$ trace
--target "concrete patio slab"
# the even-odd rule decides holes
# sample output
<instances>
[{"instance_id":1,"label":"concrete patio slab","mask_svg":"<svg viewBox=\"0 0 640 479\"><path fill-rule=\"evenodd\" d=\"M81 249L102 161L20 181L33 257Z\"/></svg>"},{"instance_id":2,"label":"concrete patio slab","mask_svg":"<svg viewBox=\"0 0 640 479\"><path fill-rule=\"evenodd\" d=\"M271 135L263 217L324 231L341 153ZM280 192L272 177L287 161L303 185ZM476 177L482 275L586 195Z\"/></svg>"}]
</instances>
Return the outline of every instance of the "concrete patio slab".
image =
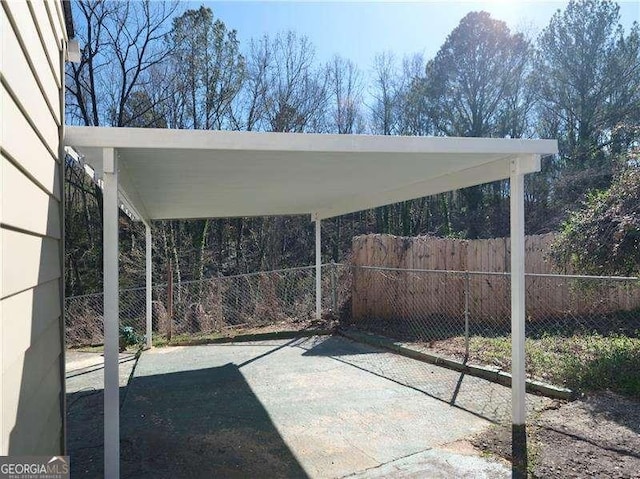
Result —
<instances>
[{"instance_id":1,"label":"concrete patio slab","mask_svg":"<svg viewBox=\"0 0 640 479\"><path fill-rule=\"evenodd\" d=\"M357 479L449 479L453 478L460 479L494 479L511 477L511 470L504 464L492 461L474 454L470 455L457 453L446 450L436 448L393 461L389 463L351 475L346 477Z\"/></svg>"},{"instance_id":2,"label":"concrete patio slab","mask_svg":"<svg viewBox=\"0 0 640 479\"><path fill-rule=\"evenodd\" d=\"M104 358L102 352L85 352L68 350L65 354L66 388L67 393L75 393L84 391L88 392L103 389L104 377ZM120 369L119 367L120 386L123 387L127 384L136 361L136 355L133 353L126 352L119 355Z\"/></svg>"},{"instance_id":3,"label":"concrete patio slab","mask_svg":"<svg viewBox=\"0 0 640 479\"><path fill-rule=\"evenodd\" d=\"M66 363L66 377L67 451L71 458L71 465L72 477L83 478L103 477L103 410L104 360L102 353L92 352L66 351L65 355ZM136 362L136 355L129 353L121 353L119 357L120 364L119 373L119 379L122 402L125 390Z\"/></svg>"},{"instance_id":4,"label":"concrete patio slab","mask_svg":"<svg viewBox=\"0 0 640 479\"><path fill-rule=\"evenodd\" d=\"M491 399L508 397L508 389L486 382L468 382L458 374L338 337L315 337L301 339L155 349L144 353L137 364L121 413L123 477L295 477L336 478L355 474L359 477L424 477L423 471L443 471L441 478L479 473L478 477L508 477L511 469L481 457L464 455L440 449L448 444L477 433L489 425L491 417L480 414L504 406L501 400L489 407ZM474 388L478 412L451 405L453 395L464 397L470 388ZM433 390L429 392L418 389L421 382Z\"/></svg>"}]
</instances>

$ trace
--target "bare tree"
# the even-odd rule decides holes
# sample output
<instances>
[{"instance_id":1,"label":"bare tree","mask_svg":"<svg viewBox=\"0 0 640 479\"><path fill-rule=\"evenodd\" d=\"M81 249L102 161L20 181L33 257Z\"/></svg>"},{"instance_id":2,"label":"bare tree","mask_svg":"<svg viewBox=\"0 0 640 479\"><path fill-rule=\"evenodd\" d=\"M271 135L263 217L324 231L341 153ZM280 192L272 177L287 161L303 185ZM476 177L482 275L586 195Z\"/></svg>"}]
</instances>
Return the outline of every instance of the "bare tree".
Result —
<instances>
[{"instance_id":1,"label":"bare tree","mask_svg":"<svg viewBox=\"0 0 640 479\"><path fill-rule=\"evenodd\" d=\"M315 53L314 48L307 38L290 31L277 35L271 42L272 62L267 74L267 88L265 96L265 109L268 126L271 131L293 132L320 131L326 105L326 77L323 71L314 67Z\"/></svg>"},{"instance_id":2,"label":"bare tree","mask_svg":"<svg viewBox=\"0 0 640 479\"><path fill-rule=\"evenodd\" d=\"M136 120L135 115L127 114L126 107L132 95L148 81L151 69L165 60L170 51L163 47L167 20L175 13L178 3L142 1L131 2L76 0L77 11L81 17L78 21L77 35L83 48L80 64L69 64L67 71L67 109L71 122L92 125L126 126L126 122Z\"/></svg>"},{"instance_id":3,"label":"bare tree","mask_svg":"<svg viewBox=\"0 0 640 479\"><path fill-rule=\"evenodd\" d=\"M66 102L66 112L71 122L97 126L101 124L99 104L102 104L98 88L99 76L95 73L102 71L106 66L109 60L98 54L106 43L105 25L106 19L111 13L111 8L104 2L78 1L76 10L78 15L76 35L83 48L80 63L67 63Z\"/></svg>"},{"instance_id":4,"label":"bare tree","mask_svg":"<svg viewBox=\"0 0 640 479\"><path fill-rule=\"evenodd\" d=\"M327 65L328 81L328 92L330 99L330 130L342 134L347 134L361 132L364 128L362 110L362 92L363 88L362 75L358 68L352 61L336 55Z\"/></svg>"},{"instance_id":5,"label":"bare tree","mask_svg":"<svg viewBox=\"0 0 640 479\"><path fill-rule=\"evenodd\" d=\"M264 36L258 40L251 40L247 59L244 86L234 102L238 105L231 112L232 116L231 121L233 129L250 131L261 128L266 116L266 99L268 87L268 74L271 67L272 58L271 51L271 44L268 37Z\"/></svg>"},{"instance_id":6,"label":"bare tree","mask_svg":"<svg viewBox=\"0 0 640 479\"><path fill-rule=\"evenodd\" d=\"M406 135L428 135L433 133L433 125L429 113L429 103L427 95L427 86L425 74L425 60L422 54L417 53L411 56L404 57L402 65L402 82L399 88L397 102L397 129L399 134Z\"/></svg>"},{"instance_id":7,"label":"bare tree","mask_svg":"<svg viewBox=\"0 0 640 479\"><path fill-rule=\"evenodd\" d=\"M396 109L401 80L398 73L395 56L390 52L384 52L377 55L374 60L372 93L373 102L370 107L371 111L371 127L374 133L386 135L390 135L396 132L397 120L397 113Z\"/></svg>"}]
</instances>

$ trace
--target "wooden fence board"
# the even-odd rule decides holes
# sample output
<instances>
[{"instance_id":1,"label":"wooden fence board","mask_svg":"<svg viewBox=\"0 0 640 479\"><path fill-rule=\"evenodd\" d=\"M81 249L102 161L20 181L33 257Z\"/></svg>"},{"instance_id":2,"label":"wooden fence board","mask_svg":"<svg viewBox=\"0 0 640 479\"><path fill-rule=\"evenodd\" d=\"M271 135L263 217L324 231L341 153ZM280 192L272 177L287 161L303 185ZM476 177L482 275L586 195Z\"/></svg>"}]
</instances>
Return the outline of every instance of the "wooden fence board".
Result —
<instances>
[{"instance_id":1,"label":"wooden fence board","mask_svg":"<svg viewBox=\"0 0 640 479\"><path fill-rule=\"evenodd\" d=\"M353 277L352 312L355 320L366 317L394 320L410 317L419 320L435 317L457 317L464 302L465 286L464 276L458 274L418 273L355 269ZM455 271L510 272L510 242L508 238L481 240L465 240L428 237L406 238L387 235L364 235L353 238L353 262L354 266L376 266L402 269L416 269ZM615 283L598 280L587 287L588 282L561 278L526 277L527 317L534 321L554 317L577 316L596 313L603 314L640 309L640 285L621 282ZM471 275L469 304L472 321L508 322L510 315L510 284L508 276ZM554 234L529 236L525 237L525 264L527 272L540 274L571 273L570 269L557 270L548 256L554 240Z\"/></svg>"}]
</instances>

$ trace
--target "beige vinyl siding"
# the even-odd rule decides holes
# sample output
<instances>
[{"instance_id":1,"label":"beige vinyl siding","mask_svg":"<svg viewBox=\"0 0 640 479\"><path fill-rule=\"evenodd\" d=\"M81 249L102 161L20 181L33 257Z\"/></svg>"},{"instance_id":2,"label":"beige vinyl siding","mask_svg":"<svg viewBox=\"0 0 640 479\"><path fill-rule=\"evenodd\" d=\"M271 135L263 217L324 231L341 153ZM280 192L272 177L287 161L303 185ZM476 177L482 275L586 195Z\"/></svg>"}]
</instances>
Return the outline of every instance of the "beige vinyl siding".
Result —
<instances>
[{"instance_id":1,"label":"beige vinyl siding","mask_svg":"<svg viewBox=\"0 0 640 479\"><path fill-rule=\"evenodd\" d=\"M61 269L59 257L60 240L48 237L43 237L23 232L11 230L4 223L0 236L2 243L3 264L2 283L2 299L34 287L39 284L60 278Z\"/></svg>"},{"instance_id":2,"label":"beige vinyl siding","mask_svg":"<svg viewBox=\"0 0 640 479\"><path fill-rule=\"evenodd\" d=\"M63 119L62 104L63 80L62 49L66 42L61 6L57 0L2 0L0 15L2 38L2 74L0 104L2 108L2 140L0 144L0 347L0 363L2 386L0 398L0 455L56 455L64 452L64 422L63 413L64 391L64 372L62 242L62 163L59 159L61 131Z\"/></svg>"},{"instance_id":3,"label":"beige vinyl siding","mask_svg":"<svg viewBox=\"0 0 640 479\"><path fill-rule=\"evenodd\" d=\"M28 177L19 170L3 156L1 159L2 177L1 187L3 192L3 222L16 228L60 240L61 229L60 220L60 201L42 189Z\"/></svg>"},{"instance_id":4,"label":"beige vinyl siding","mask_svg":"<svg viewBox=\"0 0 640 479\"><path fill-rule=\"evenodd\" d=\"M3 329L7 336L2 338L3 342L2 347L2 360L4 365L10 365L29 349L31 345L30 337L37 337L43 334L52 324L57 322L62 312L59 299L59 290L55 280L41 284L6 299L2 303L3 318L17 318L22 317L22 321L8 321ZM25 320L32 317L32 321ZM10 346L8 342L14 342Z\"/></svg>"},{"instance_id":5,"label":"beige vinyl siding","mask_svg":"<svg viewBox=\"0 0 640 479\"><path fill-rule=\"evenodd\" d=\"M58 155L57 149L59 133L56 119L50 109L45 97L40 88L27 59L17 38L16 33L7 17L6 12L3 8L0 13L2 25L3 84L8 87L22 110L31 123L34 130L42 139L53 155ZM50 77L48 84L55 87L54 77ZM32 50L37 44L32 40L30 44ZM48 65L41 65L41 69L48 71ZM7 3L3 1L1 6L6 7Z\"/></svg>"},{"instance_id":6,"label":"beige vinyl siding","mask_svg":"<svg viewBox=\"0 0 640 479\"><path fill-rule=\"evenodd\" d=\"M15 38L20 44L22 52L27 62L26 66L31 67L33 74L23 76L21 81L34 80L41 90L41 94L35 98L43 97L51 115L60 125L60 116L59 99L60 85L57 81L48 62L46 52L39 38L39 28L35 23L29 8L28 2L21 0L3 0L9 23L14 26L13 33L9 30L6 36ZM15 57L19 56L20 50L15 50ZM24 59L18 63L24 66ZM13 68L7 68L8 73Z\"/></svg>"},{"instance_id":7,"label":"beige vinyl siding","mask_svg":"<svg viewBox=\"0 0 640 479\"><path fill-rule=\"evenodd\" d=\"M58 160L48 149L33 130L22 112L18 108L4 88L2 87L0 102L3 106L2 111L2 147L4 156L10 158L14 164L32 177L34 182L53 195L59 200L61 196L60 185L60 169ZM14 131L24 132L21 137L10 135ZM15 159L20 158L20 163Z\"/></svg>"},{"instance_id":8,"label":"beige vinyl siding","mask_svg":"<svg viewBox=\"0 0 640 479\"><path fill-rule=\"evenodd\" d=\"M62 8L60 2L55 0L48 0L44 2L46 8L50 23L52 26L54 33L59 48L62 49L62 45L67 39L66 32L64 26L64 20L62 14Z\"/></svg>"},{"instance_id":9,"label":"beige vinyl siding","mask_svg":"<svg viewBox=\"0 0 640 479\"><path fill-rule=\"evenodd\" d=\"M59 68L59 44L54 35L51 24L49 20L45 4L43 1L29 1L27 4L38 26L38 33L42 44L43 44L47 59L58 88L62 86L61 72Z\"/></svg>"}]
</instances>

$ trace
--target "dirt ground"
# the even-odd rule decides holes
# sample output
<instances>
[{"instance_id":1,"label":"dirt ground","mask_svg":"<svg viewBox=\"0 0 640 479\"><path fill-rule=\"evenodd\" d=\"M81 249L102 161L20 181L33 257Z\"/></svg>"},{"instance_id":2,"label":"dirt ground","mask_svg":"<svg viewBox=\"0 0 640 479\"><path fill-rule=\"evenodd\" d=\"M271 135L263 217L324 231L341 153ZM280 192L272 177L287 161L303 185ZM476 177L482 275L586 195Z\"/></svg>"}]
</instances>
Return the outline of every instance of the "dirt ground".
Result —
<instances>
[{"instance_id":1,"label":"dirt ground","mask_svg":"<svg viewBox=\"0 0 640 479\"><path fill-rule=\"evenodd\" d=\"M592 395L587 398L567 403L558 402L532 419L528 432L529 462L530 477L550 479L605 477L615 479L628 479L640 477L640 402L609 392ZM509 459L511 452L511 430L505 427L494 427L474 438L472 444L484 451Z\"/></svg>"}]
</instances>

